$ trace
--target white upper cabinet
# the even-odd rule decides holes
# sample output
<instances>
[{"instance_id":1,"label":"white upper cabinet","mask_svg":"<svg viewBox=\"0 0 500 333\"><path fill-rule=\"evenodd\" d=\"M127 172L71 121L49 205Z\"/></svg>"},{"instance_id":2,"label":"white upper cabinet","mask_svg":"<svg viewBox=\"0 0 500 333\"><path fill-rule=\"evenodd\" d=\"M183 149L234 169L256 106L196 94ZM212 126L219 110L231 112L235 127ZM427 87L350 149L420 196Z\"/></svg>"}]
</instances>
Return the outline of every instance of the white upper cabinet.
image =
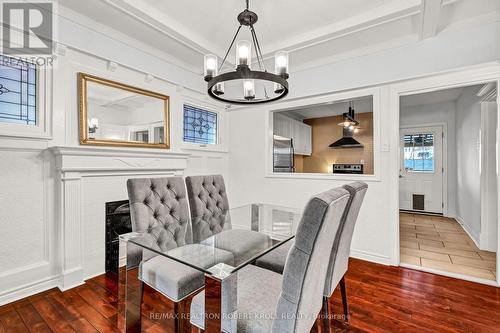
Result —
<instances>
[{"instance_id":1,"label":"white upper cabinet","mask_svg":"<svg viewBox=\"0 0 500 333\"><path fill-rule=\"evenodd\" d=\"M312 133L311 126L304 123L283 115L279 114L274 114L274 134L283 137L292 138L294 147L295 154L300 155L311 155L312 151Z\"/></svg>"},{"instance_id":2,"label":"white upper cabinet","mask_svg":"<svg viewBox=\"0 0 500 333\"><path fill-rule=\"evenodd\" d=\"M274 134L280 136L288 138L292 138L293 119L290 118L280 114L274 114Z\"/></svg>"}]
</instances>

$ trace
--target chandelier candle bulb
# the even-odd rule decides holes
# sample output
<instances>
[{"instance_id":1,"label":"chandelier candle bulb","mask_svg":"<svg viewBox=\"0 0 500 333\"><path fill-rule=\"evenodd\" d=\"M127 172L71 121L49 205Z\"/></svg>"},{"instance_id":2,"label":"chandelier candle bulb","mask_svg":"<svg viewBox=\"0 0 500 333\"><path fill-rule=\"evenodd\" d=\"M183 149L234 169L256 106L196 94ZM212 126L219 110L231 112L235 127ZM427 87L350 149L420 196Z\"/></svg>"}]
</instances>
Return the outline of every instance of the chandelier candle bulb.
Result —
<instances>
[{"instance_id":1,"label":"chandelier candle bulb","mask_svg":"<svg viewBox=\"0 0 500 333\"><path fill-rule=\"evenodd\" d=\"M279 75L283 75L288 73L288 52L282 51L277 51L275 55L275 74Z\"/></svg>"},{"instance_id":2,"label":"chandelier candle bulb","mask_svg":"<svg viewBox=\"0 0 500 333\"><path fill-rule=\"evenodd\" d=\"M248 100L255 98L255 91L254 80L247 80L243 81L243 88L244 98Z\"/></svg>"},{"instance_id":3,"label":"chandelier candle bulb","mask_svg":"<svg viewBox=\"0 0 500 333\"><path fill-rule=\"evenodd\" d=\"M278 83L274 83L274 91L276 94L280 94L284 91L284 87L280 84Z\"/></svg>"},{"instance_id":4,"label":"chandelier candle bulb","mask_svg":"<svg viewBox=\"0 0 500 333\"><path fill-rule=\"evenodd\" d=\"M236 53L237 65L242 65L249 66L250 68L251 50L251 43L246 40L242 40L237 42L236 49Z\"/></svg>"},{"instance_id":5,"label":"chandelier candle bulb","mask_svg":"<svg viewBox=\"0 0 500 333\"><path fill-rule=\"evenodd\" d=\"M224 94L224 84L225 83L221 82L219 83L218 83L214 86L213 91L214 94L219 96Z\"/></svg>"},{"instance_id":6,"label":"chandelier candle bulb","mask_svg":"<svg viewBox=\"0 0 500 333\"><path fill-rule=\"evenodd\" d=\"M216 56L212 54L209 54L204 56L204 73L205 77L212 77L216 76L218 71L217 67L218 65L218 61L217 56Z\"/></svg>"}]
</instances>

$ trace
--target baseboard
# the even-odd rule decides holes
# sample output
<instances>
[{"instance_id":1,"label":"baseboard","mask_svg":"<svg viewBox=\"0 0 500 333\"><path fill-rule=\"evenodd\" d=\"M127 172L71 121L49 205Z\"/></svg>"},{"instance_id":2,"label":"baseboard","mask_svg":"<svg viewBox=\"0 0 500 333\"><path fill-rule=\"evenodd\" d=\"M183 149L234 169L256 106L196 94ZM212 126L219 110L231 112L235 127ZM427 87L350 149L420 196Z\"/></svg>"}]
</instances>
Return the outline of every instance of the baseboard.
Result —
<instances>
[{"instance_id":1,"label":"baseboard","mask_svg":"<svg viewBox=\"0 0 500 333\"><path fill-rule=\"evenodd\" d=\"M359 250L351 249L350 253L350 257L352 257L358 259L376 263L386 265L388 266L391 265L391 261L390 257L365 251Z\"/></svg>"},{"instance_id":2,"label":"baseboard","mask_svg":"<svg viewBox=\"0 0 500 333\"><path fill-rule=\"evenodd\" d=\"M468 226L463 220L461 217L457 216L456 215L455 219L461 226L463 229L473 241L478 248L480 248L479 235L476 235Z\"/></svg>"},{"instance_id":3,"label":"baseboard","mask_svg":"<svg viewBox=\"0 0 500 333\"><path fill-rule=\"evenodd\" d=\"M6 291L0 295L0 306L9 303L19 300L50 289L57 288L60 276L53 276L51 277L45 278L32 283L31 283L12 289Z\"/></svg>"},{"instance_id":4,"label":"baseboard","mask_svg":"<svg viewBox=\"0 0 500 333\"><path fill-rule=\"evenodd\" d=\"M81 267L77 267L72 269L64 271L59 280L58 287L61 291L65 291L81 285L85 283L83 279L83 270Z\"/></svg>"}]
</instances>

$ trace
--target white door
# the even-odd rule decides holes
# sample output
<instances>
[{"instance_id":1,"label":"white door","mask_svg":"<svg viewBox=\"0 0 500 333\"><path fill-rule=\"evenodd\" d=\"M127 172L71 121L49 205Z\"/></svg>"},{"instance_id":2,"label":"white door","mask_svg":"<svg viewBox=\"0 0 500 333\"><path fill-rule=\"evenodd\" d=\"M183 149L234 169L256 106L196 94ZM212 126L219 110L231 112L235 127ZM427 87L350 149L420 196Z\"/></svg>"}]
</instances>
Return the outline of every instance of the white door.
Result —
<instances>
[{"instance_id":1,"label":"white door","mask_svg":"<svg viewBox=\"0 0 500 333\"><path fill-rule=\"evenodd\" d=\"M400 134L400 185L399 194L400 209L407 210L421 211L435 213L443 213L443 177L442 150L443 132L442 127L426 127L424 128L409 128L401 129Z\"/></svg>"}]
</instances>

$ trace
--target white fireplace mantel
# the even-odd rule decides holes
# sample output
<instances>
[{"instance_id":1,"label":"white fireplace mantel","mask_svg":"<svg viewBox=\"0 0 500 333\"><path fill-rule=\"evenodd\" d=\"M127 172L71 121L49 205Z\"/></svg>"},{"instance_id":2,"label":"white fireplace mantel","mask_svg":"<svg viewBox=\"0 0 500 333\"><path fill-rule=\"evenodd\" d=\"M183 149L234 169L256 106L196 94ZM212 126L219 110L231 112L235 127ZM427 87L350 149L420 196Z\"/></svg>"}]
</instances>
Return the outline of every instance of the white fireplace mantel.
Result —
<instances>
[{"instance_id":1,"label":"white fireplace mantel","mask_svg":"<svg viewBox=\"0 0 500 333\"><path fill-rule=\"evenodd\" d=\"M93 200L89 194L85 194L82 190L86 178L95 177L103 177L103 182L110 177L125 176L129 177L180 176L184 174L190 154L151 149L136 149L93 147L63 147L58 146L49 148L55 159L56 181L56 206L58 210L57 218L60 226L60 254L62 271L59 286L60 290L66 290L83 283L86 277L84 273L85 255L82 244L83 223L89 223L89 221L83 221L84 209L90 209L86 202ZM122 183L116 188L106 188L107 191L123 192Z\"/></svg>"},{"instance_id":2,"label":"white fireplace mantel","mask_svg":"<svg viewBox=\"0 0 500 333\"><path fill-rule=\"evenodd\" d=\"M57 146L49 148L56 157L56 170L64 172L126 171L149 170L157 170L161 171L168 170L184 170L187 165L187 161L190 154L185 153L171 152L159 149L155 150L116 148L98 148L76 147L65 147Z\"/></svg>"}]
</instances>

